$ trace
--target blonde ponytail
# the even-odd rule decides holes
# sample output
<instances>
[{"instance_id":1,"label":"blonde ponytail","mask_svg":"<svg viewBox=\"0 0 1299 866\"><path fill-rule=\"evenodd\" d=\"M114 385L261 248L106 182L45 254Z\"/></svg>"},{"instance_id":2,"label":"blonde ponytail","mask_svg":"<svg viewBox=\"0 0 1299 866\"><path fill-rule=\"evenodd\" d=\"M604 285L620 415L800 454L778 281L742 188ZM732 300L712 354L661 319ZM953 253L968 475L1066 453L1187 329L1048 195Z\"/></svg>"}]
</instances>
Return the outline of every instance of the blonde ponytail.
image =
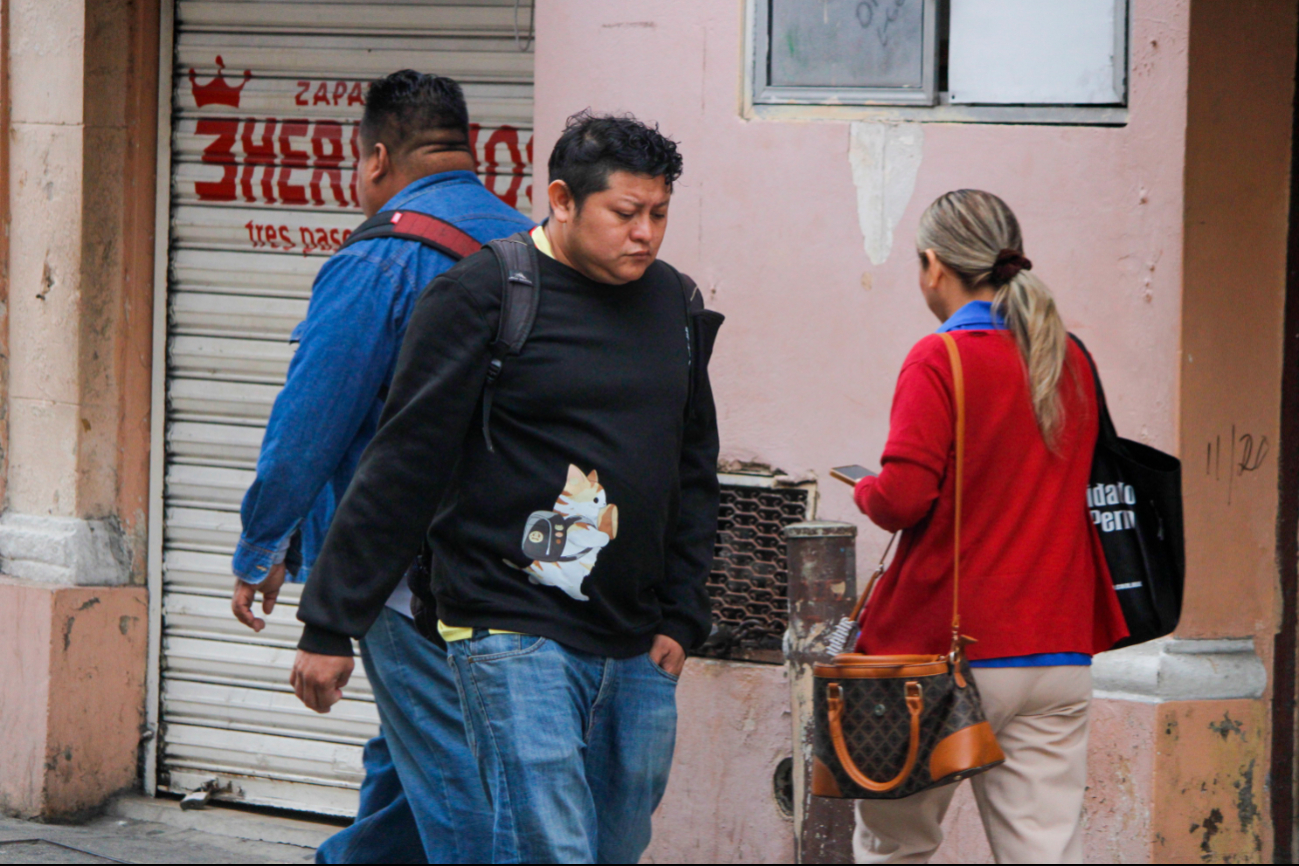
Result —
<instances>
[{"instance_id":1,"label":"blonde ponytail","mask_svg":"<svg viewBox=\"0 0 1299 866\"><path fill-rule=\"evenodd\" d=\"M933 250L940 261L958 275L970 291L989 284L997 289L993 304L994 313L1002 317L1015 339L1025 363L1032 406L1040 430L1048 446L1054 449L1065 419L1059 389L1067 351L1067 332L1048 286L1028 269L1031 265L1023 256L1022 234L1017 219L1005 202L990 193L973 190L959 190L942 196L930 206L922 217L918 234L918 252ZM1006 251L1016 254L1018 264L1008 270L1003 267Z\"/></svg>"},{"instance_id":2,"label":"blonde ponytail","mask_svg":"<svg viewBox=\"0 0 1299 866\"><path fill-rule=\"evenodd\" d=\"M1027 367L1030 395L1038 425L1048 445L1054 448L1064 419L1059 387L1067 350L1067 331L1057 311L1053 296L1045 284L1030 272L1021 271L999 290L993 303L994 312L1005 319L1008 328L1014 335Z\"/></svg>"}]
</instances>

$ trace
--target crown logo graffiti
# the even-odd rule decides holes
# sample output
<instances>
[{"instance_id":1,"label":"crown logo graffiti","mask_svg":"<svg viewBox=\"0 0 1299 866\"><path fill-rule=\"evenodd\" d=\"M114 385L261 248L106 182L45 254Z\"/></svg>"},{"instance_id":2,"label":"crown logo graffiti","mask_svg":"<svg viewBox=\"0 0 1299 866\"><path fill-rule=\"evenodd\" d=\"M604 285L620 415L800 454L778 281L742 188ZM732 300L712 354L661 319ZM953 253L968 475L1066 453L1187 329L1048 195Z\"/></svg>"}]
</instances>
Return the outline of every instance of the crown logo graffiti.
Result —
<instances>
[{"instance_id":1,"label":"crown logo graffiti","mask_svg":"<svg viewBox=\"0 0 1299 866\"><path fill-rule=\"evenodd\" d=\"M240 105L242 91L252 76L250 69L243 72L243 82L235 88L227 84L224 77L225 63L219 54L215 59L218 72L215 78L205 85L199 85L195 68L190 68L189 73L193 95L199 108L211 105L222 105L237 109Z\"/></svg>"}]
</instances>

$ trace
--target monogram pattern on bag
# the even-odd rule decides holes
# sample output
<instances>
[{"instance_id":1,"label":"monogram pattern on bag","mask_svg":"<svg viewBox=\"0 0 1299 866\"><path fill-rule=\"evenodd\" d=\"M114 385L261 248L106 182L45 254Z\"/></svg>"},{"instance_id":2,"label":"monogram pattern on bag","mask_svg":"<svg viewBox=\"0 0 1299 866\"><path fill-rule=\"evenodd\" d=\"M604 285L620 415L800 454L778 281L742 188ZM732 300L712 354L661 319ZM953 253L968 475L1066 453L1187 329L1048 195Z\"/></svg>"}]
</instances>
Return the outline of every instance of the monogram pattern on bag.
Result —
<instances>
[{"instance_id":1,"label":"monogram pattern on bag","mask_svg":"<svg viewBox=\"0 0 1299 866\"><path fill-rule=\"evenodd\" d=\"M865 679L817 677L814 683L814 755L831 771L845 799L898 799L956 780L932 779L929 770L930 758L937 744L952 734L986 720L967 664L962 660L961 667L967 686L961 690L950 673L924 677ZM877 783L891 781L903 769L909 748L910 717L905 698L906 682L919 682L923 701L918 758L909 778L892 791L879 794L857 786L841 765L830 736L827 694L829 683L840 684L844 708L841 727L849 755L864 774Z\"/></svg>"}]
</instances>

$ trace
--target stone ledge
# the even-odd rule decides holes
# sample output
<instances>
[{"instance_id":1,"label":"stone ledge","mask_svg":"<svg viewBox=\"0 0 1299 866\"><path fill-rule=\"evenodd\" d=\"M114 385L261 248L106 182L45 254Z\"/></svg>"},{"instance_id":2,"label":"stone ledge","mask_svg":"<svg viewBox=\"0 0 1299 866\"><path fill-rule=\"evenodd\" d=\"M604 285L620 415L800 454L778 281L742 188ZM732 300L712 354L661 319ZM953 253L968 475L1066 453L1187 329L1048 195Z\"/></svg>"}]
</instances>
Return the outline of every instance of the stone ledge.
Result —
<instances>
[{"instance_id":1,"label":"stone ledge","mask_svg":"<svg viewBox=\"0 0 1299 866\"><path fill-rule=\"evenodd\" d=\"M1135 646L1103 653L1095 657L1092 670L1095 698L1160 703L1168 701L1246 699L1261 698L1267 685L1267 670L1256 654L1253 639L1224 639L1190 640L1167 638Z\"/></svg>"},{"instance_id":2,"label":"stone ledge","mask_svg":"<svg viewBox=\"0 0 1299 866\"><path fill-rule=\"evenodd\" d=\"M9 512L0 517L0 571L12 577L39 583L72 586L117 586L129 584L131 576L130 559L120 531L114 523L107 521L36 515L26 515Z\"/></svg>"}]
</instances>

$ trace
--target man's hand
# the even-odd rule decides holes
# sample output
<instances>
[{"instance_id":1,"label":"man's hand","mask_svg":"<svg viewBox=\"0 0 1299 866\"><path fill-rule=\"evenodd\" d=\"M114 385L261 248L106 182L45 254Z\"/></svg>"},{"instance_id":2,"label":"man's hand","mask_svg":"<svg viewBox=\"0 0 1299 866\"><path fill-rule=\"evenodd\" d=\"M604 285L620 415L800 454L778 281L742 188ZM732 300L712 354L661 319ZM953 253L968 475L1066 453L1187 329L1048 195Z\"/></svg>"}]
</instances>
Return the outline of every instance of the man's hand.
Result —
<instances>
[{"instance_id":1,"label":"man's hand","mask_svg":"<svg viewBox=\"0 0 1299 866\"><path fill-rule=\"evenodd\" d=\"M256 593L260 591L263 596L262 609L264 614L271 615L286 576L286 569L282 563L271 567L267 576L258 584L250 584L237 577L233 594L231 607L235 618L258 633L265 628L265 621L253 615L252 608Z\"/></svg>"},{"instance_id":2,"label":"man's hand","mask_svg":"<svg viewBox=\"0 0 1299 866\"><path fill-rule=\"evenodd\" d=\"M348 682L354 668L354 658L347 656L322 655L299 650L296 656L290 679L296 695L307 707L319 713L329 713L331 706L342 699L342 689Z\"/></svg>"},{"instance_id":3,"label":"man's hand","mask_svg":"<svg viewBox=\"0 0 1299 866\"><path fill-rule=\"evenodd\" d=\"M670 637L661 634L655 636L650 652L650 660L667 673L675 677L680 676L686 661L686 652L679 643Z\"/></svg>"}]
</instances>

